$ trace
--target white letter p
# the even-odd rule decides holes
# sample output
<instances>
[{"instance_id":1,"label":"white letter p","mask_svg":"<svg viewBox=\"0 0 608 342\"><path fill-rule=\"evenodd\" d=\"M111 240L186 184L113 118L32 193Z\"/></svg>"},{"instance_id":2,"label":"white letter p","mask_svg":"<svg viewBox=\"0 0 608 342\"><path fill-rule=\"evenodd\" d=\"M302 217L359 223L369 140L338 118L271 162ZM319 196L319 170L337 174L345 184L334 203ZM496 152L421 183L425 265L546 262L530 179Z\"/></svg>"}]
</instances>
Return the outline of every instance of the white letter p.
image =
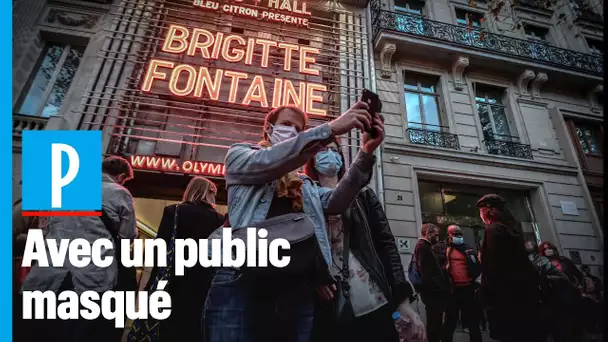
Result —
<instances>
[{"instance_id":1,"label":"white letter p","mask_svg":"<svg viewBox=\"0 0 608 342\"><path fill-rule=\"evenodd\" d=\"M52 208L61 208L62 204L62 189L73 181L78 173L79 169L79 156L76 150L71 145L57 143L51 145L51 190ZM65 177L62 177L62 151L67 154L69 161L69 167Z\"/></svg>"}]
</instances>

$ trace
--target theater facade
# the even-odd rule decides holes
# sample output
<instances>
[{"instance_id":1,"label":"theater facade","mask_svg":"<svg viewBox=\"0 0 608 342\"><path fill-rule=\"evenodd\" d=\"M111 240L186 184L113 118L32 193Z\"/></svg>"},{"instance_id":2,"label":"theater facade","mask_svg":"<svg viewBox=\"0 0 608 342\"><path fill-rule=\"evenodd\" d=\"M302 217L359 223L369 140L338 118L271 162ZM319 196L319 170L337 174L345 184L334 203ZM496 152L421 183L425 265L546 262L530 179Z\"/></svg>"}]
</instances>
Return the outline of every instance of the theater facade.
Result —
<instances>
[{"instance_id":1,"label":"theater facade","mask_svg":"<svg viewBox=\"0 0 608 342\"><path fill-rule=\"evenodd\" d=\"M43 109L34 113L23 113L17 118L25 125L35 121L49 129L103 130L105 154L127 157L135 171L135 179L127 185L136 200L138 220L142 234L153 236L165 205L178 201L193 174L208 177L218 184L220 210L225 211L224 167L223 162L227 149L233 142L259 142L264 117L271 109L281 105L295 105L310 114L310 126L316 126L337 116L356 101L363 88L370 85L369 38L365 4L292 0L244 0L236 1L186 0L60 1L42 5L24 0L16 10L39 10L46 14L31 20L29 30L40 32L35 53L39 58L31 65L58 71L47 82L59 84L62 77L70 76L70 82L61 89L63 98L59 101L56 87L52 87L48 102L59 102L61 109L38 103ZM24 79L23 89L46 86L38 77ZM34 106L31 91L15 105L27 109ZM356 145L358 136L344 136L345 153L350 157L353 153L347 145Z\"/></svg>"}]
</instances>

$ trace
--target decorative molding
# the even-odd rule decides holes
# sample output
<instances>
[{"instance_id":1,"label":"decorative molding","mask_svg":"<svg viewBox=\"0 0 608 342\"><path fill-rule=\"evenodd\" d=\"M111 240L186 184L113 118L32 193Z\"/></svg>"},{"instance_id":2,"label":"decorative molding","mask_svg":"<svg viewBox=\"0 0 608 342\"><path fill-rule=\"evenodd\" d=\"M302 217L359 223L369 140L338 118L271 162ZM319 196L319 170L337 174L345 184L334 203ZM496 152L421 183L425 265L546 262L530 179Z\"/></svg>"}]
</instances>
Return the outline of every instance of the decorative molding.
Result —
<instances>
[{"instance_id":1,"label":"decorative molding","mask_svg":"<svg viewBox=\"0 0 608 342\"><path fill-rule=\"evenodd\" d=\"M539 72L531 83L532 96L535 97L541 97L540 92L540 88L548 79L547 73Z\"/></svg>"},{"instance_id":2,"label":"decorative molding","mask_svg":"<svg viewBox=\"0 0 608 342\"><path fill-rule=\"evenodd\" d=\"M527 69L517 78L517 84L520 95L524 96L529 95L528 90L528 88L530 81L534 79L535 75L535 74L532 70L528 69Z\"/></svg>"},{"instance_id":3,"label":"decorative molding","mask_svg":"<svg viewBox=\"0 0 608 342\"><path fill-rule=\"evenodd\" d=\"M380 53L381 71L381 78L390 78L392 73L391 69L391 65L392 57L396 51L396 45L392 43L386 43L382 49Z\"/></svg>"},{"instance_id":4,"label":"decorative molding","mask_svg":"<svg viewBox=\"0 0 608 342\"><path fill-rule=\"evenodd\" d=\"M466 85L463 74L466 67L469 66L469 58L461 56L457 58L452 67L452 72L454 80L454 86L456 90L463 90Z\"/></svg>"},{"instance_id":5,"label":"decorative molding","mask_svg":"<svg viewBox=\"0 0 608 342\"><path fill-rule=\"evenodd\" d=\"M57 23L64 26L75 27L82 27L88 29L94 28L98 21L101 16L86 14L69 12L62 10L52 8L50 9L46 19L47 23L55 24Z\"/></svg>"},{"instance_id":6,"label":"decorative molding","mask_svg":"<svg viewBox=\"0 0 608 342\"><path fill-rule=\"evenodd\" d=\"M599 109L600 107L599 103L598 102L598 96L603 93L603 85L597 85L597 86L590 90L587 95L587 100L589 104L589 106L593 109Z\"/></svg>"}]
</instances>

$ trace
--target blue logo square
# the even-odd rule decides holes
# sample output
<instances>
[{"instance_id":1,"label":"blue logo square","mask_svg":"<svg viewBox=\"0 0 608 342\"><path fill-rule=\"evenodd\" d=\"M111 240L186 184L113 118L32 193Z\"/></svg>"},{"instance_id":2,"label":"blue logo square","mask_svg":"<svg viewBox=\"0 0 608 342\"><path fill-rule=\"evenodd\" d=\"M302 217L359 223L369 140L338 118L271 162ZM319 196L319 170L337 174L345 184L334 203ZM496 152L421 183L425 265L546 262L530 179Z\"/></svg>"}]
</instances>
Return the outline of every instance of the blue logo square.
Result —
<instances>
[{"instance_id":1,"label":"blue logo square","mask_svg":"<svg viewBox=\"0 0 608 342\"><path fill-rule=\"evenodd\" d=\"M22 133L22 199L23 211L100 211L102 207L102 176L101 172L102 158L102 136L101 131L31 131L27 130Z\"/></svg>"}]
</instances>

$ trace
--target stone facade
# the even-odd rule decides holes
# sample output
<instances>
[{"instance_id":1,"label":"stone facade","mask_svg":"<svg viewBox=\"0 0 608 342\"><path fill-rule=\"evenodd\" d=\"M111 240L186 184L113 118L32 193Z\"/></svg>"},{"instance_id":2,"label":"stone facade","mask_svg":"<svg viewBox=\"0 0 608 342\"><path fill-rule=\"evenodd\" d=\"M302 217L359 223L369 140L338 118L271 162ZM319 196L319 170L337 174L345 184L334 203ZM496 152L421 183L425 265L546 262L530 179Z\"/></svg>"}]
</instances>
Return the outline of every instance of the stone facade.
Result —
<instances>
[{"instance_id":1,"label":"stone facade","mask_svg":"<svg viewBox=\"0 0 608 342\"><path fill-rule=\"evenodd\" d=\"M486 14L485 4L472 7L469 1L435 0L425 2L423 12L425 18L396 14L392 0L375 4L387 13L381 12L374 28L377 90L383 102L387 137L384 147L383 170L386 212L396 238L409 240L410 250L401 254L404 265L408 264L423 222L419 186L420 181L462 184L475 188L517 189L528 196L541 240L555 243L565 256L580 256L580 263L591 265L592 271L599 275L603 274L603 231L593 206L574 148L574 143L567 133L564 118L574 115L600 126L603 120L601 112L586 94L603 82L601 74L577 71L535 58L519 58L499 52L501 46L468 41L459 43L457 34L473 35L475 31L458 28L456 18L456 8ZM439 115L443 132L450 136L456 135L459 145L448 148L432 143L414 144L409 130L404 91L404 72L430 75L437 80ZM529 157L490 153L476 105L475 87L481 85L504 89L503 103L511 134L518 137L518 143L530 151ZM589 54L583 37L601 34L593 28L579 24L568 30L559 18L567 6L556 11L520 9L515 11L521 20L548 26L551 37L563 34L564 38L548 40L562 48ZM522 31L503 31L513 18L501 16L498 22L485 14L486 32L522 39L526 38ZM562 202L575 203L578 215L566 215L562 210ZM420 22L424 20L433 20L427 28ZM401 8L408 1L399 1ZM447 36L446 32L453 32L455 36ZM438 30L430 32L430 25Z\"/></svg>"}]
</instances>

